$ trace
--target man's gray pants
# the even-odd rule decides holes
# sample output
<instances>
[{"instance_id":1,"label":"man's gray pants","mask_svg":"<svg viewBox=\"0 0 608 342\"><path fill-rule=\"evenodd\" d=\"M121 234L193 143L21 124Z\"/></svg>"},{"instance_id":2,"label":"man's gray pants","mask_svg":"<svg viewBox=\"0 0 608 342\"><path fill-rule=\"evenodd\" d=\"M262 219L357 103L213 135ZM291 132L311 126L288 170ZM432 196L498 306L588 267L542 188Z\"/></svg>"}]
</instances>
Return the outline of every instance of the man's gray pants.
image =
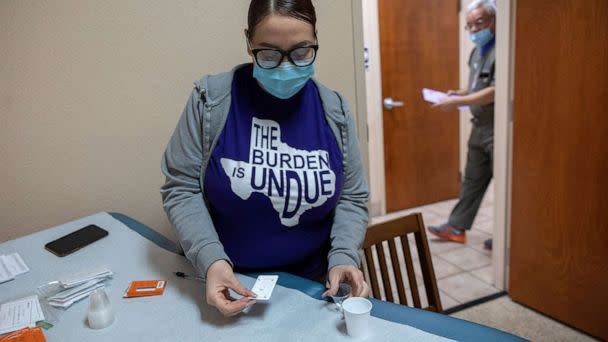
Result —
<instances>
[{"instance_id":1,"label":"man's gray pants","mask_svg":"<svg viewBox=\"0 0 608 342\"><path fill-rule=\"evenodd\" d=\"M461 228L470 229L472 225L484 195L493 175L493 150L494 132L493 123L481 126L473 125L470 137L468 143L468 152L464 178L462 184L458 202L452 211L448 221L451 226Z\"/></svg>"}]
</instances>

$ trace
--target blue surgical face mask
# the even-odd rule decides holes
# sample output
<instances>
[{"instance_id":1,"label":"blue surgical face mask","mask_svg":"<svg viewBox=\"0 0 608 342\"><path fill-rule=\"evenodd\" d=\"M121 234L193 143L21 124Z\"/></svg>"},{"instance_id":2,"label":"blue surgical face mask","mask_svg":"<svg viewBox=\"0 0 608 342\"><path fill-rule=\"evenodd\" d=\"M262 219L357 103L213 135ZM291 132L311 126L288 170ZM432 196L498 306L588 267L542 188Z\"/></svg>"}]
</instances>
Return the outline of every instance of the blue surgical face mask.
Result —
<instances>
[{"instance_id":1,"label":"blue surgical face mask","mask_svg":"<svg viewBox=\"0 0 608 342\"><path fill-rule=\"evenodd\" d=\"M300 67L293 65L289 60L281 63L278 67L271 69L264 69L258 66L257 63L254 63L253 77L260 83L267 92L276 97L282 99L287 99L292 97L302 89L306 83L314 74L314 64L304 67Z\"/></svg>"},{"instance_id":2,"label":"blue surgical face mask","mask_svg":"<svg viewBox=\"0 0 608 342\"><path fill-rule=\"evenodd\" d=\"M483 47L495 37L489 28L485 28L487 29L484 29L474 33L470 33L470 38L473 43L479 47Z\"/></svg>"}]
</instances>

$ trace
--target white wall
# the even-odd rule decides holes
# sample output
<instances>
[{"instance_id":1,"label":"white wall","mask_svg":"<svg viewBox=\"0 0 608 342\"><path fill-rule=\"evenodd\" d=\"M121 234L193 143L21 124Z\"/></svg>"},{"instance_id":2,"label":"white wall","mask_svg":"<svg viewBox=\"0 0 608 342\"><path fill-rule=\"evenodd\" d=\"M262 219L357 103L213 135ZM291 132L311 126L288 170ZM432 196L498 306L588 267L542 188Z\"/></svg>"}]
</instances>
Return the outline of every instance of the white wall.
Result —
<instances>
[{"instance_id":1,"label":"white wall","mask_svg":"<svg viewBox=\"0 0 608 342\"><path fill-rule=\"evenodd\" d=\"M467 89L468 85L469 71L468 61L472 50L474 48L474 44L470 41L468 32L464 28L466 21L466 9L471 0L461 0L460 12L459 16L460 20L460 89ZM466 160L468 148L467 143L472 128L472 124L470 121L472 117L469 111L460 111L460 171L463 176L466 164Z\"/></svg>"},{"instance_id":2,"label":"white wall","mask_svg":"<svg viewBox=\"0 0 608 342\"><path fill-rule=\"evenodd\" d=\"M240 0L216 1L185 0L157 2L138 0L121 1L65 0L54 1L0 0L0 115L0 242L100 211L116 211L125 213L172 237L162 206L158 190L163 181L159 166L161 155L192 88L192 82L205 73L220 72L247 60L243 30L246 25L246 12L249 2ZM317 69L317 77L329 86L343 93L356 111L359 104L356 100L356 86L354 48L356 38L353 34L353 7L350 0L316 1L319 23L320 52Z\"/></svg>"}]
</instances>

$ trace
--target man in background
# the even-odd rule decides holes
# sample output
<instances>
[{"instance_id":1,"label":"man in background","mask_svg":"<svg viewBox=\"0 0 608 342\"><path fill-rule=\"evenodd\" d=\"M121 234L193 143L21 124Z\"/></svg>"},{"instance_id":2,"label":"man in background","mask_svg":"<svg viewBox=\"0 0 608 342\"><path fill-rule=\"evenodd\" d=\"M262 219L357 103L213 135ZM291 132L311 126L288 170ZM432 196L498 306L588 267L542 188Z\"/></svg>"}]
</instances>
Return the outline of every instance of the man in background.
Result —
<instances>
[{"instance_id":1,"label":"man in background","mask_svg":"<svg viewBox=\"0 0 608 342\"><path fill-rule=\"evenodd\" d=\"M458 202L451 212L448 222L439 226L430 226L428 229L430 233L443 239L462 243L466 243L466 231L471 229L474 220L493 173L494 110L495 79L494 75L495 55L495 37L496 7L493 0L475 0L467 7L466 28L475 47L470 56L469 62L470 72L468 89L447 92L450 97L432 107L446 111L453 111L462 106L469 106L473 116L472 120L473 126L468 143L468 151L464 177ZM492 239L484 241L484 246L489 250L492 246Z\"/></svg>"}]
</instances>

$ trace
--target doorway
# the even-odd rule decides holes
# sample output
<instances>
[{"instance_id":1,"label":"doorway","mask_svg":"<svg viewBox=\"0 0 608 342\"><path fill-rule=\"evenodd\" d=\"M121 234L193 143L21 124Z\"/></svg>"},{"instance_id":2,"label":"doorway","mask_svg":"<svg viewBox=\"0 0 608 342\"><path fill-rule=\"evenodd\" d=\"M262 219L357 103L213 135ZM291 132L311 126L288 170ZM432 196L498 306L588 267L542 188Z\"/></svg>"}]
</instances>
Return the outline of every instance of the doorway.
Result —
<instances>
[{"instance_id":1,"label":"doorway","mask_svg":"<svg viewBox=\"0 0 608 342\"><path fill-rule=\"evenodd\" d=\"M457 112L446 113L432 108L422 97L422 88L447 90L458 88L458 7L456 1L434 0L378 0L381 69L383 136L386 189L386 205L388 213L437 202L457 197L460 183L458 141L459 126Z\"/></svg>"},{"instance_id":2,"label":"doorway","mask_svg":"<svg viewBox=\"0 0 608 342\"><path fill-rule=\"evenodd\" d=\"M430 244L435 246L437 257L433 257L439 284L453 282L458 283L482 280L478 297L506 289L506 258L507 246L506 221L508 217L507 182L509 178L508 162L509 158L509 122L497 120L495 139L495 169L494 180L489 188L469 238L471 245L464 247L431 240ZM365 46L368 52L369 61L366 67L370 169L371 207L372 221L376 222L416 211L422 212L427 225L443 223L456 201L457 191L446 197L426 198L413 191L421 201L408 203L401 207L390 204L389 196L397 190L390 177L392 165L388 160L392 152L384 150L390 148L390 133L386 131L386 126L393 127L399 123L389 121L401 110L411 109L412 102L393 97L393 101L404 102L404 108L387 113L383 108L383 100L390 94L383 94L386 83L381 55L382 40L381 33L381 7L390 0L363 0L363 10L366 14L363 19ZM459 61L456 67L460 69L454 86L466 87L468 72L467 60L472 47L464 28L464 13L470 0L452 1L424 1L424 5L416 4L416 1L393 1L397 3L406 3L416 7L418 17L434 17L420 12L424 9L429 10L436 2L447 15L447 5L457 22L456 34L457 48L453 53ZM466 156L466 143L470 130L470 113L436 113L455 120L456 134L449 139L456 140L454 184L458 185L458 171L463 169ZM503 21L496 30L506 30L502 33L505 44L496 47L504 53L503 65L497 65L497 76L503 74L501 93L496 95L496 111L508 112L508 69L510 58L510 22ZM475 298L465 295L454 295L444 300L446 309ZM494 247L492 252L483 249L483 239L494 235ZM407 19L412 18L412 14L406 14L397 24L406 26ZM460 261L470 259L473 256L480 256L480 260L473 260L463 267ZM509 4L503 4L501 11L509 19ZM421 101L420 88L415 101ZM439 85L444 90L452 87ZM405 151L400 150L401 157ZM407 118L411 121L417 118Z\"/></svg>"}]
</instances>

